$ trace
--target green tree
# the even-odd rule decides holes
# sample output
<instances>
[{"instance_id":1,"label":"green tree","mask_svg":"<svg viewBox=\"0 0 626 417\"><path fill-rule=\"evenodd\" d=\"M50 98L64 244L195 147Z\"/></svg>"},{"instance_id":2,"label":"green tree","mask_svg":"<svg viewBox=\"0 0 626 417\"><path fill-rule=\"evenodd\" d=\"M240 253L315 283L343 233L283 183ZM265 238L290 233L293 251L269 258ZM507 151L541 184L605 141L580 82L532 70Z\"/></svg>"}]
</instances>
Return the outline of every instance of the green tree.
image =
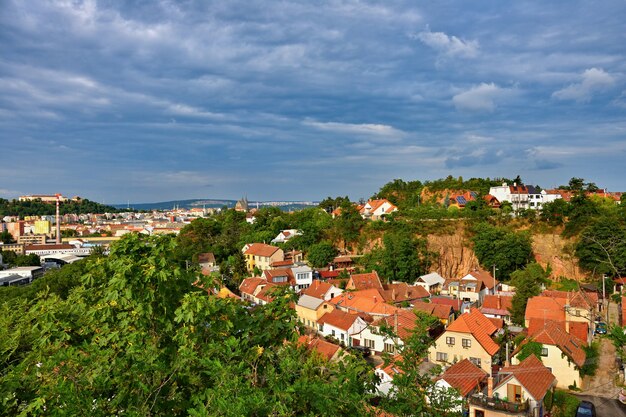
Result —
<instances>
[{"instance_id":1,"label":"green tree","mask_svg":"<svg viewBox=\"0 0 626 417\"><path fill-rule=\"evenodd\" d=\"M15 243L15 240L14 240L12 235L6 230L5 230L0 233L0 241L5 244L10 244Z\"/></svg>"},{"instance_id":2,"label":"green tree","mask_svg":"<svg viewBox=\"0 0 626 417\"><path fill-rule=\"evenodd\" d=\"M323 241L321 242L310 246L309 251L307 254L307 259L313 267L319 268L326 267L337 255L337 250L331 242L327 241Z\"/></svg>"},{"instance_id":3,"label":"green tree","mask_svg":"<svg viewBox=\"0 0 626 417\"><path fill-rule=\"evenodd\" d=\"M525 312L528 300L529 299L541 293L542 284L547 284L549 273L542 268L538 263L530 263L522 270L515 271L511 275L511 283L516 289L514 297L513 295L511 313L512 321L517 324L524 325Z\"/></svg>"},{"instance_id":4,"label":"green tree","mask_svg":"<svg viewBox=\"0 0 626 417\"><path fill-rule=\"evenodd\" d=\"M519 352L516 357L518 361L522 361L531 355L535 355L541 362L542 357L541 355L543 347L541 343L530 340L522 345Z\"/></svg>"},{"instance_id":5,"label":"green tree","mask_svg":"<svg viewBox=\"0 0 626 417\"><path fill-rule=\"evenodd\" d=\"M510 275L516 270L522 268L532 260L532 255L531 236L526 232L516 232L507 228L494 226L487 223L480 223L474 229L475 235L472 240L474 244L474 251L482 267L490 271L494 264L499 271L498 278L505 281L509 279Z\"/></svg>"},{"instance_id":6,"label":"green tree","mask_svg":"<svg viewBox=\"0 0 626 417\"><path fill-rule=\"evenodd\" d=\"M585 229L575 247L575 253L579 260L580 266L585 270L599 274L606 274L610 276L619 276L626 273L626 227L623 222L614 217L601 217L594 222Z\"/></svg>"},{"instance_id":7,"label":"green tree","mask_svg":"<svg viewBox=\"0 0 626 417\"><path fill-rule=\"evenodd\" d=\"M542 207L540 215L540 219L543 221L553 225L563 225L568 215L570 210L570 206L568 202L561 198L559 198L551 202L546 203Z\"/></svg>"},{"instance_id":8,"label":"green tree","mask_svg":"<svg viewBox=\"0 0 626 417\"><path fill-rule=\"evenodd\" d=\"M364 221L355 206L349 202L344 202L341 206L341 214L335 219L334 224L338 238L343 242L344 249L348 247L352 243L356 242L360 235L360 231L364 224Z\"/></svg>"}]
</instances>

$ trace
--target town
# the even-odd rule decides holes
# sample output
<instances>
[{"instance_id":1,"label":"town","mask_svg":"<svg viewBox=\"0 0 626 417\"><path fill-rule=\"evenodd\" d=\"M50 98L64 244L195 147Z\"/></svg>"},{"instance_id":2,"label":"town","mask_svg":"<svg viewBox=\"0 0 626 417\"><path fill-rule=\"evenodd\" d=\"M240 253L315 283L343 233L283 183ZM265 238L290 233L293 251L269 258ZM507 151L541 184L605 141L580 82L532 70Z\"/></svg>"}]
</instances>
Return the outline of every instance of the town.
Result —
<instances>
[{"instance_id":1,"label":"town","mask_svg":"<svg viewBox=\"0 0 626 417\"><path fill-rule=\"evenodd\" d=\"M355 204L344 198L328 199L313 207L287 214L276 208L251 208L244 197L233 209L177 208L162 211L60 214L60 206L81 199L39 195L21 196L20 201L33 201L56 208L54 215L20 217L2 212L2 232L0 284L12 288L25 288L45 281L47 274L62 273L70 265L98 257L116 256L115 248L130 236L175 237L178 260L197 277L193 286L204 289L209 297L237 303L255 311L273 306L281 296L289 296L298 345L329 363L344 363L349 356L363 359L375 375L370 412L380 415L396 415L392 404L404 398L402 382L415 366L428 409L433 415L508 416L567 415L574 408L618 398L626 402L623 366L626 301L622 295L625 273L623 255L597 240L583 242L576 248L580 266L567 264L565 244L549 258L538 242L547 235L569 233L568 227L579 227L578 234L600 240L586 224L603 211L623 216L624 195L600 189L575 177L563 188L545 190L516 181L486 180L467 182L450 178L421 185L395 180L370 199ZM418 353L412 350L415 336L427 341ZM612 252L589 255L584 252L593 245ZM593 207L579 225L580 207ZM474 234L459 244L449 239L468 233Z\"/></svg>"}]
</instances>

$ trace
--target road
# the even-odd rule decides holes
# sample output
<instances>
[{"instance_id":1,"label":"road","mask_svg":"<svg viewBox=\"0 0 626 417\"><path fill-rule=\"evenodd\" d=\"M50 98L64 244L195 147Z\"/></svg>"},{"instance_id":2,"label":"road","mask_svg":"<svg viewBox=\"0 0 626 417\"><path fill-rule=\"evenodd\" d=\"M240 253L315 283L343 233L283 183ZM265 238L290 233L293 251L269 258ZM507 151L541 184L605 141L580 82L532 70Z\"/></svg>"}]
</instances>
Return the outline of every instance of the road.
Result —
<instances>
[{"instance_id":1,"label":"road","mask_svg":"<svg viewBox=\"0 0 626 417\"><path fill-rule=\"evenodd\" d=\"M626 417L626 405L622 404L616 399L607 398L601 397L597 397L585 395L581 395L575 394L580 400L584 400L592 402L596 408L596 412L598 417Z\"/></svg>"}]
</instances>

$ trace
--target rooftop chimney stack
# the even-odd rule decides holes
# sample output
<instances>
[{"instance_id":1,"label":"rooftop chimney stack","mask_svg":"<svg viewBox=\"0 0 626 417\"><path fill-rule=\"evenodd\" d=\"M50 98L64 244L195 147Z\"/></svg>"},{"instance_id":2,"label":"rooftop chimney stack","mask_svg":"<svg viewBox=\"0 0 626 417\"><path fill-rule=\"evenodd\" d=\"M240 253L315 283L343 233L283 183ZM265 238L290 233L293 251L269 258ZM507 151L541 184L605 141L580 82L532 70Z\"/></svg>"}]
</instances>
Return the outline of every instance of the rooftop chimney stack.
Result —
<instances>
[{"instance_id":1,"label":"rooftop chimney stack","mask_svg":"<svg viewBox=\"0 0 626 417\"><path fill-rule=\"evenodd\" d=\"M490 376L487 381L487 396L488 398L492 398L493 396L494 378Z\"/></svg>"}]
</instances>

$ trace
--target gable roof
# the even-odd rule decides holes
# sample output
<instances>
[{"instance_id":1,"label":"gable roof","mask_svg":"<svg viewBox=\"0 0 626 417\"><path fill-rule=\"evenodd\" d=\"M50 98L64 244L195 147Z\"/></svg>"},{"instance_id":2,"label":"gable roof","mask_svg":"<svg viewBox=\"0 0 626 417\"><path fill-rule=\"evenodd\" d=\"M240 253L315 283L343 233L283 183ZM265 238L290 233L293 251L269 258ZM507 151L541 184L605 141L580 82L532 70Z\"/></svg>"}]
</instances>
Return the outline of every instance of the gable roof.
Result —
<instances>
[{"instance_id":1,"label":"gable roof","mask_svg":"<svg viewBox=\"0 0 626 417\"><path fill-rule=\"evenodd\" d=\"M317 323L322 324L327 324L345 331L349 330L356 320L361 316L356 314L352 314L336 309L334 311L328 312L321 316Z\"/></svg>"},{"instance_id":2,"label":"gable roof","mask_svg":"<svg viewBox=\"0 0 626 417\"><path fill-rule=\"evenodd\" d=\"M436 272L433 272L428 274L418 277L417 281L421 281L429 285L430 286L438 284L443 284L446 280L440 275Z\"/></svg>"},{"instance_id":3,"label":"gable roof","mask_svg":"<svg viewBox=\"0 0 626 417\"><path fill-rule=\"evenodd\" d=\"M462 361L458 362L447 369L441 377L444 380L452 387L459 390L462 396L465 397L482 382L487 379L488 375L485 371L475 365L468 359L463 359Z\"/></svg>"},{"instance_id":4,"label":"gable roof","mask_svg":"<svg viewBox=\"0 0 626 417\"><path fill-rule=\"evenodd\" d=\"M353 287L357 290L361 290L374 288L382 290L383 288L379 277L376 271L369 272L371 273L353 274L351 275L347 285L347 287Z\"/></svg>"},{"instance_id":5,"label":"gable roof","mask_svg":"<svg viewBox=\"0 0 626 417\"><path fill-rule=\"evenodd\" d=\"M426 298L430 297L430 293L424 288L420 286L410 286L405 283L397 283L395 284L384 284L381 293L387 302L399 303L399 302L415 300L422 298Z\"/></svg>"},{"instance_id":6,"label":"gable roof","mask_svg":"<svg viewBox=\"0 0 626 417\"><path fill-rule=\"evenodd\" d=\"M529 330L529 337L536 342L548 345L556 346L578 366L580 367L584 364L586 357L585 351L581 348L587 343L573 335L567 333L560 323L552 321L546 321L541 328L536 327Z\"/></svg>"},{"instance_id":7,"label":"gable roof","mask_svg":"<svg viewBox=\"0 0 626 417\"><path fill-rule=\"evenodd\" d=\"M340 349L340 346L334 344L319 338L318 337L312 338L309 336L304 335L299 337L298 344L306 346L307 350L319 353L320 355L330 361Z\"/></svg>"},{"instance_id":8,"label":"gable roof","mask_svg":"<svg viewBox=\"0 0 626 417\"><path fill-rule=\"evenodd\" d=\"M206 253L202 253L198 255L198 262L201 263L215 263L215 257L213 253L212 252L208 252Z\"/></svg>"},{"instance_id":9,"label":"gable roof","mask_svg":"<svg viewBox=\"0 0 626 417\"><path fill-rule=\"evenodd\" d=\"M528 300L525 313L525 320L535 319L546 320L561 321L565 321L565 312L564 307L565 303L565 299L561 298L556 298L544 296L535 296Z\"/></svg>"},{"instance_id":10,"label":"gable roof","mask_svg":"<svg viewBox=\"0 0 626 417\"><path fill-rule=\"evenodd\" d=\"M510 310L512 307L512 296L496 295L486 295L483 299L483 304L480 309L483 314L489 314L505 316L511 316Z\"/></svg>"},{"instance_id":11,"label":"gable roof","mask_svg":"<svg viewBox=\"0 0 626 417\"><path fill-rule=\"evenodd\" d=\"M317 280L313 280L310 286L304 290L303 290L302 294L321 299L323 299L325 295L333 286L332 284L323 281Z\"/></svg>"},{"instance_id":12,"label":"gable roof","mask_svg":"<svg viewBox=\"0 0 626 417\"><path fill-rule=\"evenodd\" d=\"M280 248L273 246L261 243L252 243L244 253L244 254L265 257L270 257L276 252L281 249Z\"/></svg>"},{"instance_id":13,"label":"gable roof","mask_svg":"<svg viewBox=\"0 0 626 417\"><path fill-rule=\"evenodd\" d=\"M478 268L469 272L466 276L461 279L465 280L470 277L470 276L483 283L485 287L489 289L493 289L495 285L499 283L490 273L484 270Z\"/></svg>"},{"instance_id":14,"label":"gable roof","mask_svg":"<svg viewBox=\"0 0 626 417\"><path fill-rule=\"evenodd\" d=\"M489 355L493 356L499 349L498 344L490 336L497 331L497 327L477 309L472 309L470 313L466 313L459 316L453 323L449 325L446 331L452 331L472 334Z\"/></svg>"},{"instance_id":15,"label":"gable roof","mask_svg":"<svg viewBox=\"0 0 626 417\"><path fill-rule=\"evenodd\" d=\"M586 309L591 309L595 308L598 302L598 293L593 293L581 291L566 291L546 290L541 294L544 296L560 299L564 299L566 300L565 304L569 304L571 306Z\"/></svg>"},{"instance_id":16,"label":"gable roof","mask_svg":"<svg viewBox=\"0 0 626 417\"><path fill-rule=\"evenodd\" d=\"M429 303L421 301L414 301L413 304L413 310L418 311L424 312L438 318L439 320L449 319L450 315L453 314L453 307L449 305L443 304Z\"/></svg>"},{"instance_id":17,"label":"gable roof","mask_svg":"<svg viewBox=\"0 0 626 417\"><path fill-rule=\"evenodd\" d=\"M404 374L404 372L399 365L402 363L403 359L402 355L396 355L390 359L388 363L383 362L375 367L376 369L383 372L392 378L397 374Z\"/></svg>"},{"instance_id":18,"label":"gable roof","mask_svg":"<svg viewBox=\"0 0 626 417\"><path fill-rule=\"evenodd\" d=\"M289 284L295 285L295 279L291 270L287 268L279 268L273 269L263 271L263 275L268 282L280 285L284 285ZM288 279L283 282L274 282L274 278L285 277Z\"/></svg>"},{"instance_id":19,"label":"gable roof","mask_svg":"<svg viewBox=\"0 0 626 417\"><path fill-rule=\"evenodd\" d=\"M272 289L277 287L275 285L271 283L267 283L256 295L256 299L257 298L266 302L267 303L271 302L274 298L268 294Z\"/></svg>"},{"instance_id":20,"label":"gable roof","mask_svg":"<svg viewBox=\"0 0 626 417\"><path fill-rule=\"evenodd\" d=\"M366 313L377 315L386 315L393 314L398 308L388 304L387 304L381 294L377 289L369 289L352 292L344 292L330 300L330 303L339 308L346 308L351 314Z\"/></svg>"},{"instance_id":21,"label":"gable roof","mask_svg":"<svg viewBox=\"0 0 626 417\"><path fill-rule=\"evenodd\" d=\"M253 295L256 290L258 285L268 283L265 279L258 277L249 277L251 278L246 278L240 283L239 289L241 293L249 294Z\"/></svg>"},{"instance_id":22,"label":"gable roof","mask_svg":"<svg viewBox=\"0 0 626 417\"><path fill-rule=\"evenodd\" d=\"M517 380L536 401L541 401L554 383L556 378L547 367L545 367L539 359L534 355L530 355L518 365L505 367L500 370L500 375L507 374L511 376L503 378L495 388L505 385L513 376Z\"/></svg>"},{"instance_id":23,"label":"gable roof","mask_svg":"<svg viewBox=\"0 0 626 417\"><path fill-rule=\"evenodd\" d=\"M404 340L410 336L412 331L416 325L417 316L412 312L408 310L397 309L392 315L386 316L379 319L372 323L372 326L378 327L383 325L393 329L400 339Z\"/></svg>"},{"instance_id":24,"label":"gable roof","mask_svg":"<svg viewBox=\"0 0 626 417\"><path fill-rule=\"evenodd\" d=\"M451 306L454 310L455 311L459 311L463 305L463 301L459 299L444 297L431 297L430 301L435 304L439 304Z\"/></svg>"}]
</instances>

